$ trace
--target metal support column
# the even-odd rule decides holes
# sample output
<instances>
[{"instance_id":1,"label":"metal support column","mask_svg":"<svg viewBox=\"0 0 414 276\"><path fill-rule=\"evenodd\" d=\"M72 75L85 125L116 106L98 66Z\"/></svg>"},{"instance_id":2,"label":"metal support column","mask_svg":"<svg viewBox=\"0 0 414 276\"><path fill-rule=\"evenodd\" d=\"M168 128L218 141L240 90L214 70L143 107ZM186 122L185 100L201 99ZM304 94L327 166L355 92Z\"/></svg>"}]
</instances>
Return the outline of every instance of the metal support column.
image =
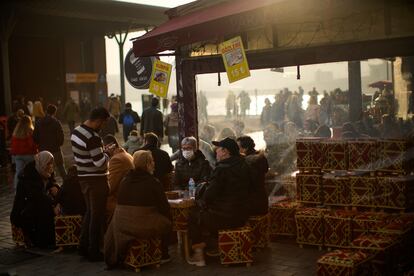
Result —
<instances>
[{"instance_id":1,"label":"metal support column","mask_svg":"<svg viewBox=\"0 0 414 276\"><path fill-rule=\"evenodd\" d=\"M124 54L123 50L124 44L128 35L129 30L127 30L123 36L122 32L118 32L120 33L115 35L114 36L117 42L119 48L119 52L120 72L120 87L121 101L122 107L124 107L126 102L125 97L125 88L124 59Z\"/></svg>"},{"instance_id":2,"label":"metal support column","mask_svg":"<svg viewBox=\"0 0 414 276\"><path fill-rule=\"evenodd\" d=\"M1 112L5 113L5 115L10 115L12 112L12 102L11 91L10 74L9 51L9 39L12 34L15 25L17 20L14 11L4 13L8 16L1 17L0 26L0 40L2 67L3 90L4 94L3 97L3 101L4 107L0 108Z\"/></svg>"},{"instance_id":3,"label":"metal support column","mask_svg":"<svg viewBox=\"0 0 414 276\"><path fill-rule=\"evenodd\" d=\"M360 61L348 61L348 71L349 93L349 120L352 122L359 121L362 117L362 98L361 75L361 66Z\"/></svg>"}]
</instances>

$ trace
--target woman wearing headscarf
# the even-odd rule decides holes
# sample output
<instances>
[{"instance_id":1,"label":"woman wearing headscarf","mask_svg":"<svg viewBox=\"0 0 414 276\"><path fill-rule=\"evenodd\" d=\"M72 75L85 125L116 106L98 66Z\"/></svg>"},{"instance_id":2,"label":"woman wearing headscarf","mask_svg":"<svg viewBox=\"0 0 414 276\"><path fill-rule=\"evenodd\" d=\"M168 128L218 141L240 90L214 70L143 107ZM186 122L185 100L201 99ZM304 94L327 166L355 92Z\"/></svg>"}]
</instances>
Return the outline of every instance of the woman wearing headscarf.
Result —
<instances>
[{"instance_id":1,"label":"woman wearing headscarf","mask_svg":"<svg viewBox=\"0 0 414 276\"><path fill-rule=\"evenodd\" d=\"M136 239L161 238L162 256L161 262L165 262L169 260L168 249L168 237L171 232L171 226L170 207L161 183L153 175L155 167L154 161L150 151L140 150L133 154L134 169L127 174L121 183L118 192L117 204L111 221L105 235L104 250L105 261L109 269L112 268L124 260L129 244Z\"/></svg>"},{"instance_id":2,"label":"woman wearing headscarf","mask_svg":"<svg viewBox=\"0 0 414 276\"><path fill-rule=\"evenodd\" d=\"M14 201L12 212L10 217L12 224L23 229L25 237L25 242L29 245L45 248L54 246L55 242L54 217L54 199L58 193L59 187L54 183L53 168L54 161L52 153L46 151L42 151L34 156L34 160L26 165L18 179L17 189Z\"/></svg>"}]
</instances>

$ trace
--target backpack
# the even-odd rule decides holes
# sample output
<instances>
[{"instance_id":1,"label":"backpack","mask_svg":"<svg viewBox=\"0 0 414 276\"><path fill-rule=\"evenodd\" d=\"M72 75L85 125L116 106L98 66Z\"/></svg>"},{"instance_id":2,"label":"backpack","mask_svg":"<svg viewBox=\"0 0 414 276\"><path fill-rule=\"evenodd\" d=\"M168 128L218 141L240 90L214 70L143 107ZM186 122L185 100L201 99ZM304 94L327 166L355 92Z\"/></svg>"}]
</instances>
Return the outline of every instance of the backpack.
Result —
<instances>
[{"instance_id":1,"label":"backpack","mask_svg":"<svg viewBox=\"0 0 414 276\"><path fill-rule=\"evenodd\" d=\"M123 125L126 127L131 127L133 126L135 122L133 117L132 114L127 113L129 114L124 114L123 119Z\"/></svg>"}]
</instances>

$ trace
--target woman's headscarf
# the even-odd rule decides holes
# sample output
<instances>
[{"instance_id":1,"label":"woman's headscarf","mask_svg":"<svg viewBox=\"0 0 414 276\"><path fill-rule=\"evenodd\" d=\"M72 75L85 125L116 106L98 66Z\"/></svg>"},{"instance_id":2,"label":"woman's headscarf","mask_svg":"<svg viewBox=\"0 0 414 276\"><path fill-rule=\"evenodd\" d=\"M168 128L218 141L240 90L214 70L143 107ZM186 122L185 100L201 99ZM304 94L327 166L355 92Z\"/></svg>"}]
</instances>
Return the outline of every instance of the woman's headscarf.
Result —
<instances>
[{"instance_id":1,"label":"woman's headscarf","mask_svg":"<svg viewBox=\"0 0 414 276\"><path fill-rule=\"evenodd\" d=\"M48 170L48 163L52 161L53 161L54 158L52 154L48 151L42 151L40 152L34 156L35 163L35 167L38 173L43 176L48 177L50 177L53 172L53 170L51 171Z\"/></svg>"}]
</instances>

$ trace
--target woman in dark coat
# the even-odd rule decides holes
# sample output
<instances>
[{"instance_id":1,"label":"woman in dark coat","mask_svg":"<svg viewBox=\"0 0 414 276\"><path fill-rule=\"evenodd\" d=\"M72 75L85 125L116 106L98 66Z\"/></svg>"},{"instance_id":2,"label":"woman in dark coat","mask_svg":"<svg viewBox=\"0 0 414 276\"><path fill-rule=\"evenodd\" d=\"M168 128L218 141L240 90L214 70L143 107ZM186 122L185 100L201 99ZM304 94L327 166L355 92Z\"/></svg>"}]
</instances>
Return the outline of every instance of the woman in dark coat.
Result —
<instances>
[{"instance_id":1,"label":"woman in dark coat","mask_svg":"<svg viewBox=\"0 0 414 276\"><path fill-rule=\"evenodd\" d=\"M35 160L27 164L23 171L19 174L18 179L17 189L14 201L12 212L10 217L11 223L18 227L22 228L27 244L43 248L49 247L53 247L55 243L54 214L54 198L58 194L59 186L55 185L53 174L53 155L47 151L43 151L35 155Z\"/></svg>"},{"instance_id":2,"label":"woman in dark coat","mask_svg":"<svg viewBox=\"0 0 414 276\"><path fill-rule=\"evenodd\" d=\"M268 211L268 198L266 193L265 184L265 175L268 171L269 167L268 162L263 152L255 150L255 144L252 138L248 136L242 136L237 139L237 141L240 149L240 153L245 156L245 160L250 169L251 179L252 177L251 185L249 191L249 196L248 213L250 216L259 215L265 215Z\"/></svg>"}]
</instances>

